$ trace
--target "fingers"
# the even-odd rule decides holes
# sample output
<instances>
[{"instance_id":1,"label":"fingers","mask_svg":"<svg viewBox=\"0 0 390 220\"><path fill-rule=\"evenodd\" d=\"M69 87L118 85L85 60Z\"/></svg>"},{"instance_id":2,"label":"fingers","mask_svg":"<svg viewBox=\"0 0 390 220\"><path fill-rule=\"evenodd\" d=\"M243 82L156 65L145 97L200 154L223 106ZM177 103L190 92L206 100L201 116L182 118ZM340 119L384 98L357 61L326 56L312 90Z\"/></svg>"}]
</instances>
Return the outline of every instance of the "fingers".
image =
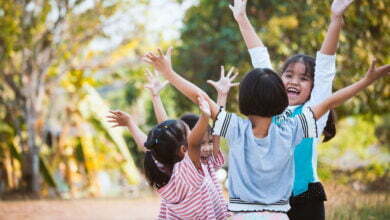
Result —
<instances>
[{"instance_id":1,"label":"fingers","mask_svg":"<svg viewBox=\"0 0 390 220\"><path fill-rule=\"evenodd\" d=\"M234 9L233 6L230 4L229 3L229 7L233 13Z\"/></svg>"},{"instance_id":2,"label":"fingers","mask_svg":"<svg viewBox=\"0 0 390 220\"><path fill-rule=\"evenodd\" d=\"M217 87L216 82L211 80L207 80L206 82L216 88Z\"/></svg>"},{"instance_id":3,"label":"fingers","mask_svg":"<svg viewBox=\"0 0 390 220\"><path fill-rule=\"evenodd\" d=\"M158 48L158 55L161 57L165 56L164 55L161 49L162 48Z\"/></svg>"},{"instance_id":4,"label":"fingers","mask_svg":"<svg viewBox=\"0 0 390 220\"><path fill-rule=\"evenodd\" d=\"M227 75L227 78L231 78L230 77L234 69L234 67L231 67Z\"/></svg>"},{"instance_id":5,"label":"fingers","mask_svg":"<svg viewBox=\"0 0 390 220\"><path fill-rule=\"evenodd\" d=\"M150 83L153 79L153 73L148 69L146 69L147 74L147 78Z\"/></svg>"},{"instance_id":6,"label":"fingers","mask_svg":"<svg viewBox=\"0 0 390 220\"><path fill-rule=\"evenodd\" d=\"M239 86L240 83L238 82L236 83L232 83L231 85L232 87Z\"/></svg>"},{"instance_id":7,"label":"fingers","mask_svg":"<svg viewBox=\"0 0 390 220\"><path fill-rule=\"evenodd\" d=\"M167 51L166 56L170 59L172 55L173 51L173 47L169 47Z\"/></svg>"},{"instance_id":8,"label":"fingers","mask_svg":"<svg viewBox=\"0 0 390 220\"><path fill-rule=\"evenodd\" d=\"M378 61L374 58L371 62L371 64L369 68L370 73L371 72L375 70L375 66L377 62Z\"/></svg>"},{"instance_id":9,"label":"fingers","mask_svg":"<svg viewBox=\"0 0 390 220\"><path fill-rule=\"evenodd\" d=\"M220 79L224 78L224 74L225 72L224 67L222 64L221 66Z\"/></svg>"},{"instance_id":10,"label":"fingers","mask_svg":"<svg viewBox=\"0 0 390 220\"><path fill-rule=\"evenodd\" d=\"M239 72L236 72L230 79L230 81L232 81L238 76Z\"/></svg>"},{"instance_id":11,"label":"fingers","mask_svg":"<svg viewBox=\"0 0 390 220\"><path fill-rule=\"evenodd\" d=\"M162 83L162 88L163 88L169 84L169 80L168 82L167 80Z\"/></svg>"}]
</instances>

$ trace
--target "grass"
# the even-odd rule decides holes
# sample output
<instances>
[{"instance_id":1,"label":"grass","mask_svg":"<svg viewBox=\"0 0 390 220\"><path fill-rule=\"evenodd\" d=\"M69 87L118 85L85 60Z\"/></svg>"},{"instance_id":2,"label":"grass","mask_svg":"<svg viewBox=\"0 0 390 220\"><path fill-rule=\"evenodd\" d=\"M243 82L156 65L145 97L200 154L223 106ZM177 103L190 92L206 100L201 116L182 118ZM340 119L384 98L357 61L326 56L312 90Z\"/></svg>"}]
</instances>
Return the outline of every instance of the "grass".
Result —
<instances>
[{"instance_id":1,"label":"grass","mask_svg":"<svg viewBox=\"0 0 390 220\"><path fill-rule=\"evenodd\" d=\"M390 191L380 192L360 192L355 190L350 186L345 186L338 184L330 183L326 183L325 186L328 198L328 201L325 203L326 207L326 219L335 220L347 220L351 219L356 220L369 220L373 219L378 220L386 220L390 219Z\"/></svg>"}]
</instances>

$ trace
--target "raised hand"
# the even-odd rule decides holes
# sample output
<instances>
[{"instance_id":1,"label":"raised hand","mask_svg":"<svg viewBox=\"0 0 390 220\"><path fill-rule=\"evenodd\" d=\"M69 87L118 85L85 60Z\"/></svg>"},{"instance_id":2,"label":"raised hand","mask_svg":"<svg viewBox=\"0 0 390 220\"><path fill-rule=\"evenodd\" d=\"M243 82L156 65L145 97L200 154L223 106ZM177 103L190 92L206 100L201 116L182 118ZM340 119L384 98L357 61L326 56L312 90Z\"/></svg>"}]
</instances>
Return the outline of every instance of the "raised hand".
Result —
<instances>
[{"instance_id":1,"label":"raised hand","mask_svg":"<svg viewBox=\"0 0 390 220\"><path fill-rule=\"evenodd\" d=\"M113 123L115 124L111 127L128 126L131 120L133 120L131 115L127 114L127 113L117 110L113 111L108 111L112 114L107 116L108 120L109 118L108 122Z\"/></svg>"},{"instance_id":2,"label":"raised hand","mask_svg":"<svg viewBox=\"0 0 390 220\"><path fill-rule=\"evenodd\" d=\"M234 68L232 67L229 71L227 75L225 77L225 73L224 66L221 66L221 68L220 79L217 81L207 80L207 84L208 83L214 87L217 90L218 94L227 95L231 87L238 86L239 84L238 82L234 83L233 84L233 80L237 77L238 73L237 71L234 75L232 75Z\"/></svg>"},{"instance_id":3,"label":"raised hand","mask_svg":"<svg viewBox=\"0 0 390 220\"><path fill-rule=\"evenodd\" d=\"M381 66L377 68L375 68L377 61L375 58L371 63L370 67L365 76L365 78L369 80L370 81L374 81L384 76L386 76L390 75L390 64L388 64Z\"/></svg>"},{"instance_id":4,"label":"raised hand","mask_svg":"<svg viewBox=\"0 0 390 220\"><path fill-rule=\"evenodd\" d=\"M202 113L203 114L207 116L208 117L212 116L211 115L211 110L209 105L205 98L201 95L199 96L198 97L198 104L200 109Z\"/></svg>"},{"instance_id":5,"label":"raised hand","mask_svg":"<svg viewBox=\"0 0 390 220\"><path fill-rule=\"evenodd\" d=\"M170 47L165 55L159 47L158 52L158 54L157 55L151 52L147 53L143 58L144 61L154 66L156 70L162 74L172 71L171 57L173 49L174 48Z\"/></svg>"},{"instance_id":6,"label":"raised hand","mask_svg":"<svg viewBox=\"0 0 390 220\"><path fill-rule=\"evenodd\" d=\"M155 96L159 95L159 92L170 82L166 81L162 82L159 80L159 75L157 71L153 71L155 72L153 74L150 70L146 70L147 74L148 83L143 86L148 89L149 89L153 96Z\"/></svg>"},{"instance_id":7,"label":"raised hand","mask_svg":"<svg viewBox=\"0 0 390 220\"><path fill-rule=\"evenodd\" d=\"M239 20L246 17L246 8L247 0L234 0L234 5L229 5L229 7L233 13L234 18L237 20Z\"/></svg>"},{"instance_id":8,"label":"raised hand","mask_svg":"<svg viewBox=\"0 0 390 220\"><path fill-rule=\"evenodd\" d=\"M347 8L354 0L334 0L331 6L331 11L333 16L339 17L343 17L342 16L344 12Z\"/></svg>"}]
</instances>

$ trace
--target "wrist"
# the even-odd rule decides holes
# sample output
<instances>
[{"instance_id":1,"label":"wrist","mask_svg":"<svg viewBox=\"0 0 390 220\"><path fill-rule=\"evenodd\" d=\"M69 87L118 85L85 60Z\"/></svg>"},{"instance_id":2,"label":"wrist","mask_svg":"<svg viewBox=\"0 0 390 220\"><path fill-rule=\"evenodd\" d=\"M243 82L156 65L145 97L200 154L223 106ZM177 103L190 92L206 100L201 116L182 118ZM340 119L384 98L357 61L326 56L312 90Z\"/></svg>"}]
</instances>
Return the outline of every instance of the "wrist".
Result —
<instances>
[{"instance_id":1,"label":"wrist","mask_svg":"<svg viewBox=\"0 0 390 220\"><path fill-rule=\"evenodd\" d=\"M240 25L242 24L246 24L249 20L246 14L245 12L245 14L237 16L236 19L237 23Z\"/></svg>"},{"instance_id":2,"label":"wrist","mask_svg":"<svg viewBox=\"0 0 390 220\"><path fill-rule=\"evenodd\" d=\"M331 16L331 22L336 23L338 23L343 24L344 22L344 20L343 15L339 15L333 14Z\"/></svg>"},{"instance_id":3,"label":"wrist","mask_svg":"<svg viewBox=\"0 0 390 220\"><path fill-rule=\"evenodd\" d=\"M218 97L227 97L228 96L228 92L218 92Z\"/></svg>"}]
</instances>

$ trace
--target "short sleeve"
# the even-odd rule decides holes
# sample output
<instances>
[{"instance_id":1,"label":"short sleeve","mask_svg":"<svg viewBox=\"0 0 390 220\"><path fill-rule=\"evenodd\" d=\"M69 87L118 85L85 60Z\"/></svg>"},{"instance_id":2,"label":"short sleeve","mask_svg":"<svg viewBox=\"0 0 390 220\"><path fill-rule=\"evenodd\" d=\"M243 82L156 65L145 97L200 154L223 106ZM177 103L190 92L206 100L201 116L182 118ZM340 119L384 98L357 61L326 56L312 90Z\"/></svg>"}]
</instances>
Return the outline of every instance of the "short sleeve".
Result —
<instances>
[{"instance_id":1,"label":"short sleeve","mask_svg":"<svg viewBox=\"0 0 390 220\"><path fill-rule=\"evenodd\" d=\"M272 67L269 54L267 48L265 47L256 47L248 50L250 55L251 60L253 68L267 68L272 69Z\"/></svg>"},{"instance_id":2,"label":"short sleeve","mask_svg":"<svg viewBox=\"0 0 390 220\"><path fill-rule=\"evenodd\" d=\"M217 136L221 136L226 138L229 139L228 137L236 136L238 126L238 122L237 117L235 114L227 112L222 108L218 114L215 121L214 120L214 125L212 130L213 132L212 134Z\"/></svg>"},{"instance_id":3,"label":"short sleeve","mask_svg":"<svg viewBox=\"0 0 390 220\"><path fill-rule=\"evenodd\" d=\"M314 138L318 137L317 124L312 111L309 107L305 108L304 108L301 114L299 114L292 118L294 121L295 127L295 131L293 135L293 142L292 146L296 146L297 145L301 142L303 138Z\"/></svg>"}]
</instances>

